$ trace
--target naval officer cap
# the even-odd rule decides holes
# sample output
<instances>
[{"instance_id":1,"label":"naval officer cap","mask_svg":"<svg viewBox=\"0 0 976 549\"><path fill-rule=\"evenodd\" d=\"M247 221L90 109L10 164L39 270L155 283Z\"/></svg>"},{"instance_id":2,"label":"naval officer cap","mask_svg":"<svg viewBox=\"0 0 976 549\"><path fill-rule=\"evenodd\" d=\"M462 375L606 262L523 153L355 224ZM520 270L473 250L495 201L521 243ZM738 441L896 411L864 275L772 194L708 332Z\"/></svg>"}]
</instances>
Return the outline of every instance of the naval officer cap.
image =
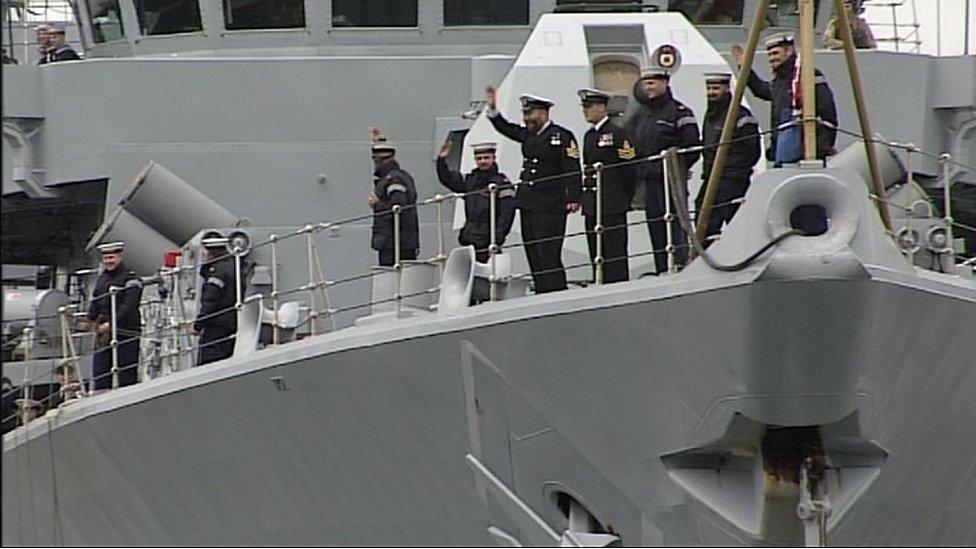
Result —
<instances>
[{"instance_id":1,"label":"naval officer cap","mask_svg":"<svg viewBox=\"0 0 976 549\"><path fill-rule=\"evenodd\" d=\"M371 147L371 152L374 154L387 154L391 155L395 153L396 147L394 143L390 141L384 139L380 140L374 141Z\"/></svg>"},{"instance_id":2,"label":"naval officer cap","mask_svg":"<svg viewBox=\"0 0 976 549\"><path fill-rule=\"evenodd\" d=\"M547 110L554 105L553 101L544 97L538 96L531 94L524 94L519 97L519 99L523 113L536 109L542 109Z\"/></svg>"},{"instance_id":3,"label":"naval officer cap","mask_svg":"<svg viewBox=\"0 0 976 549\"><path fill-rule=\"evenodd\" d=\"M704 74L706 84L723 84L728 85L731 81L731 73L727 72L708 72Z\"/></svg>"},{"instance_id":4,"label":"naval officer cap","mask_svg":"<svg viewBox=\"0 0 976 549\"><path fill-rule=\"evenodd\" d=\"M660 67L649 67L641 69L640 80L655 79L663 80L667 81L670 80L670 73L667 69Z\"/></svg>"},{"instance_id":5,"label":"naval officer cap","mask_svg":"<svg viewBox=\"0 0 976 549\"><path fill-rule=\"evenodd\" d=\"M105 254L122 252L125 244L124 241L115 241L111 242L100 244L96 246L100 253Z\"/></svg>"},{"instance_id":6,"label":"naval officer cap","mask_svg":"<svg viewBox=\"0 0 976 549\"><path fill-rule=\"evenodd\" d=\"M794 33L790 32L779 32L781 33L776 33L769 36L764 40L764 45L767 50L780 46L793 46L795 43Z\"/></svg>"},{"instance_id":7,"label":"naval officer cap","mask_svg":"<svg viewBox=\"0 0 976 549\"><path fill-rule=\"evenodd\" d=\"M213 231L209 231L202 236L201 243L205 249L225 249L230 239L223 236L218 232Z\"/></svg>"},{"instance_id":8,"label":"naval officer cap","mask_svg":"<svg viewBox=\"0 0 976 549\"><path fill-rule=\"evenodd\" d=\"M495 153L497 149L497 142L480 142L472 145L472 149L474 154Z\"/></svg>"},{"instance_id":9,"label":"naval officer cap","mask_svg":"<svg viewBox=\"0 0 976 549\"><path fill-rule=\"evenodd\" d=\"M582 105L586 106L594 104L607 104L611 98L610 94L603 91L591 88L584 88L577 91L579 97Z\"/></svg>"}]
</instances>

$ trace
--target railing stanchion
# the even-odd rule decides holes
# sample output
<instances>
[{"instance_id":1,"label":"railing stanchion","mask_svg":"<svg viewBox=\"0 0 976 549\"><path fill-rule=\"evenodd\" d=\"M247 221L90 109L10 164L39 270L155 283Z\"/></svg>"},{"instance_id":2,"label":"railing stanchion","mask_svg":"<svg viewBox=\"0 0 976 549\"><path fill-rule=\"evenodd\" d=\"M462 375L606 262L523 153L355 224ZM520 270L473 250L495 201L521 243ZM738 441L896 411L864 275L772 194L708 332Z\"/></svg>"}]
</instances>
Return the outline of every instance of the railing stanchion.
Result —
<instances>
[{"instance_id":1,"label":"railing stanchion","mask_svg":"<svg viewBox=\"0 0 976 549\"><path fill-rule=\"evenodd\" d=\"M913 158L912 153L914 149L914 145L910 143L905 147L906 171L906 192L905 201L906 205L905 212L905 217L906 236L909 240L909 245L906 251L909 264L914 264L915 249L917 241L913 232L913 224L912 220L914 212L914 206L911 198L914 181L914 175Z\"/></svg>"},{"instance_id":2,"label":"railing stanchion","mask_svg":"<svg viewBox=\"0 0 976 549\"><path fill-rule=\"evenodd\" d=\"M497 274L497 261L498 247L496 238L497 222L496 218L497 214L497 203L498 187L496 183L490 183L488 186L490 202L490 236L489 253L491 269L490 290L490 302L498 301Z\"/></svg>"},{"instance_id":3,"label":"railing stanchion","mask_svg":"<svg viewBox=\"0 0 976 549\"><path fill-rule=\"evenodd\" d=\"M666 151L661 151L662 161L663 182L664 194L664 203L665 213L664 218L666 233L667 273L672 274L676 272L674 239L672 223L674 217L671 210L670 185L669 169L670 165Z\"/></svg>"},{"instance_id":4,"label":"railing stanchion","mask_svg":"<svg viewBox=\"0 0 976 549\"><path fill-rule=\"evenodd\" d=\"M271 266L271 280L272 286L271 293L274 317L273 336L273 345L278 345L280 340L279 325L278 283L278 273L277 248L278 234L271 234L269 238L270 242Z\"/></svg>"},{"instance_id":5,"label":"railing stanchion","mask_svg":"<svg viewBox=\"0 0 976 549\"><path fill-rule=\"evenodd\" d=\"M182 343L186 337L188 345L188 350L192 348L192 344L189 340L189 334L185 332L187 331L186 315L180 282L182 278L183 268L181 257L177 257L176 266L172 271L173 281L173 289L171 296L175 303L175 311L176 316L174 325L172 326L175 340L175 354L171 371L178 371L182 369L182 363L184 350Z\"/></svg>"},{"instance_id":6,"label":"railing stanchion","mask_svg":"<svg viewBox=\"0 0 976 549\"><path fill-rule=\"evenodd\" d=\"M392 210L394 225L394 269L396 276L396 282L394 300L395 298L395 305L396 317L400 319L402 312L402 271L400 245L401 239L401 221L400 217L402 209L401 205L393 205L391 209Z\"/></svg>"},{"instance_id":7,"label":"railing stanchion","mask_svg":"<svg viewBox=\"0 0 976 549\"><path fill-rule=\"evenodd\" d=\"M61 327L63 338L63 344L65 355L65 359L71 365L71 369L75 374L81 395L85 396L87 393L82 375L81 369L71 336L69 318L70 310L70 306L59 308Z\"/></svg>"},{"instance_id":8,"label":"railing stanchion","mask_svg":"<svg viewBox=\"0 0 976 549\"><path fill-rule=\"evenodd\" d=\"M596 252L594 260L595 264L595 285L602 285L604 280L604 253L603 238L604 234L602 198L602 182L604 166L603 163L597 162L593 166L596 171L595 175L596 195L596 217L594 230L596 242Z\"/></svg>"},{"instance_id":9,"label":"railing stanchion","mask_svg":"<svg viewBox=\"0 0 976 549\"><path fill-rule=\"evenodd\" d=\"M20 418L23 425L27 424L26 416L33 394L33 389L31 381L32 365L29 358L33 331L31 327L25 327L22 332L25 343L25 349L24 358L25 364L22 385L22 397L20 409Z\"/></svg>"},{"instance_id":10,"label":"railing stanchion","mask_svg":"<svg viewBox=\"0 0 976 549\"><path fill-rule=\"evenodd\" d=\"M119 288L112 285L109 289L110 295L111 317L111 357L112 361L111 370L111 385L112 389L117 389L119 384L118 371L118 341L117 318L117 296Z\"/></svg>"},{"instance_id":11,"label":"railing stanchion","mask_svg":"<svg viewBox=\"0 0 976 549\"><path fill-rule=\"evenodd\" d=\"M315 287L316 289L314 270L314 247L312 231L312 225L306 225L304 229L306 236L307 245L308 279L310 332L312 336L317 335L317 318L318 314L315 297Z\"/></svg>"},{"instance_id":12,"label":"railing stanchion","mask_svg":"<svg viewBox=\"0 0 976 549\"><path fill-rule=\"evenodd\" d=\"M955 273L954 252L953 227L954 222L951 211L951 188L950 171L951 155L947 153L940 155L941 168L943 183L943 202L944 214L943 218L946 229L948 252L948 267L951 273Z\"/></svg>"},{"instance_id":13,"label":"railing stanchion","mask_svg":"<svg viewBox=\"0 0 976 549\"><path fill-rule=\"evenodd\" d=\"M443 227L443 217L444 219L443 204L444 196L439 193L434 196L436 207L437 231L438 252L436 259L438 266L438 280L443 281L445 262L447 257L445 251L445 237Z\"/></svg>"}]
</instances>

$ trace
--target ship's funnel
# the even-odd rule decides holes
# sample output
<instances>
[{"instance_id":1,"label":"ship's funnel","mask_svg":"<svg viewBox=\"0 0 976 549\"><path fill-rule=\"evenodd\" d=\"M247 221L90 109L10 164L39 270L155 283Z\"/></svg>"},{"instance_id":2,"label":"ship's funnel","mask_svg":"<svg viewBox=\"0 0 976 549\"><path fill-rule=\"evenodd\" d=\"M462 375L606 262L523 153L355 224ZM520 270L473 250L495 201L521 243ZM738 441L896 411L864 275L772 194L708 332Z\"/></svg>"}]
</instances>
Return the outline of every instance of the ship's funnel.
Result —
<instances>
[{"instance_id":1,"label":"ship's funnel","mask_svg":"<svg viewBox=\"0 0 976 549\"><path fill-rule=\"evenodd\" d=\"M204 227L231 227L239 225L240 219L225 208L179 177L156 162L150 162L132 182L119 201L120 206L168 239L182 244Z\"/></svg>"},{"instance_id":2,"label":"ship's funnel","mask_svg":"<svg viewBox=\"0 0 976 549\"><path fill-rule=\"evenodd\" d=\"M179 248L177 244L169 240L151 227L122 208L117 208L95 233L86 246L86 251L90 251L99 243L121 240L127 244L124 250L124 261L127 267L142 275L154 274L162 266L164 251Z\"/></svg>"},{"instance_id":3,"label":"ship's funnel","mask_svg":"<svg viewBox=\"0 0 976 549\"><path fill-rule=\"evenodd\" d=\"M863 143L858 141L853 143L836 155L830 158L826 164L830 167L846 167L854 169L868 182L872 180L868 162ZM871 146L875 148L882 184L887 189L897 182L902 180L906 172L894 151L877 143L872 143Z\"/></svg>"}]
</instances>

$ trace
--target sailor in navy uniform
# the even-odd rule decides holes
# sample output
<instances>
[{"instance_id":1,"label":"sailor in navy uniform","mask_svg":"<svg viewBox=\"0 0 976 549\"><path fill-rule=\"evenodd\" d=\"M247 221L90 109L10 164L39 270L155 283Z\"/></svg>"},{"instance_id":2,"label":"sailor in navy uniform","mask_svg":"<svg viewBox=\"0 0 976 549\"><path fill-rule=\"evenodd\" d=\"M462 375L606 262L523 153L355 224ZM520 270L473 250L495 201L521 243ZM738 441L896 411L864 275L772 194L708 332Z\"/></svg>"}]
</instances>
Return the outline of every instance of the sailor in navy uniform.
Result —
<instances>
[{"instance_id":1,"label":"sailor in navy uniform","mask_svg":"<svg viewBox=\"0 0 976 549\"><path fill-rule=\"evenodd\" d=\"M709 218L706 237L719 234L723 223L730 222L740 205L734 201L744 196L748 188L754 167L761 155L761 145L757 121L747 107L740 105L732 133L723 171L717 182L719 186ZM702 124L703 152L703 162L702 185L695 201L696 211L700 212L725 120L732 98L730 90L731 74L727 72L705 73L708 107ZM706 238L704 247L709 247L714 240Z\"/></svg>"},{"instance_id":2,"label":"sailor in navy uniform","mask_svg":"<svg viewBox=\"0 0 976 549\"><path fill-rule=\"evenodd\" d=\"M419 228L416 204L417 193L413 177L400 167L395 157L395 145L387 140L379 130L373 129L372 157L374 164L374 189L367 198L368 205L374 210L371 247L378 252L379 265L393 267L395 262L395 242L393 205L401 205L400 222L400 260L415 260L419 254Z\"/></svg>"},{"instance_id":3,"label":"sailor in navy uniform","mask_svg":"<svg viewBox=\"0 0 976 549\"><path fill-rule=\"evenodd\" d=\"M515 188L506 176L500 172L496 160L497 143L492 142L476 143L472 147L476 168L465 176L449 168L446 159L453 145L450 141L445 141L438 153L436 164L439 181L451 190L458 193L468 193L464 198L465 215L466 221L458 236L458 241L463 246L470 245L475 246L476 260L483 263L488 261L491 242L491 213L489 185L497 185L496 203L495 244L502 246L514 222L515 208Z\"/></svg>"},{"instance_id":4,"label":"sailor in navy uniform","mask_svg":"<svg viewBox=\"0 0 976 549\"><path fill-rule=\"evenodd\" d=\"M497 143L491 142L475 143L472 147L476 168L465 176L449 168L446 160L454 144L448 139L441 147L436 158L436 168L440 182L454 192L464 193L465 223L458 236L459 243L463 246L471 245L475 248L476 260L482 263L488 262L490 258L489 248L493 243L498 246L503 244L513 224L515 212L515 188L506 176L500 172L496 160ZM478 303L490 298L490 288L486 279L475 277L471 303ZM491 236L491 197L488 189L490 185L496 185L495 237L493 242Z\"/></svg>"},{"instance_id":5,"label":"sailor in navy uniform","mask_svg":"<svg viewBox=\"0 0 976 549\"><path fill-rule=\"evenodd\" d=\"M72 47L66 43L66 30L62 27L54 27L49 31L50 37L50 46L45 53L43 58L37 64L43 64L81 59Z\"/></svg>"},{"instance_id":6,"label":"sailor in navy uniform","mask_svg":"<svg viewBox=\"0 0 976 549\"><path fill-rule=\"evenodd\" d=\"M630 208L636 186L636 165L632 162L636 157L636 150L632 140L624 130L609 118L607 105L611 97L608 93L593 89L580 89L578 93L582 105L584 117L592 126L584 135L583 142L584 186L582 196L582 209L584 216L590 257L594 264L594 279L596 275L596 200L597 194L594 164L599 163L603 165L600 187L602 224L604 228L602 250L603 262L603 282L608 283L629 280L627 213Z\"/></svg>"},{"instance_id":7,"label":"sailor in navy uniform","mask_svg":"<svg viewBox=\"0 0 976 549\"><path fill-rule=\"evenodd\" d=\"M667 70L659 68L642 69L641 78L634 88L635 98L641 105L625 127L636 142L638 156L645 157L656 155L671 147L686 148L699 145L699 130L693 111L673 96L669 84L670 74ZM676 212L672 196L665 197L663 174L663 161L642 162L638 167L638 177L644 184L646 214L654 255L657 275L667 271L667 229L663 218L665 214L665 198L671 203L671 212ZM687 237L675 218L672 224L675 263L680 268L687 260ZM682 172L688 172L698 159L698 152L681 153ZM683 177L681 181L670 181L671 185L687 185L687 180Z\"/></svg>"},{"instance_id":8,"label":"sailor in navy uniform","mask_svg":"<svg viewBox=\"0 0 976 549\"><path fill-rule=\"evenodd\" d=\"M523 166L515 201L520 214L521 234L532 275L536 294L567 289L566 276L561 255L566 226L566 214L580 209L581 180L578 145L573 132L549 120L549 110L553 102L545 98L527 94L520 96L524 127L507 121L497 109L495 88L490 86L486 90L488 119L499 133L522 144Z\"/></svg>"},{"instance_id":9,"label":"sailor in navy uniform","mask_svg":"<svg viewBox=\"0 0 976 549\"><path fill-rule=\"evenodd\" d=\"M96 333L95 346L98 350L93 356L93 378L95 390L112 388L112 313L110 287L119 288L116 294L116 310L115 321L118 344L118 375L119 387L137 383L141 326L139 306L142 294L142 283L137 274L126 267L123 260L124 242L118 241L99 245L103 269L95 283L87 314L90 325Z\"/></svg>"},{"instance_id":10,"label":"sailor in navy uniform","mask_svg":"<svg viewBox=\"0 0 976 549\"><path fill-rule=\"evenodd\" d=\"M200 275L203 280L198 314L192 329L200 335L197 365L201 365L227 358L233 354L237 331L236 290L238 282L235 259L228 248L228 240L215 231L211 231L202 236L201 244L206 251L206 259L200 267ZM243 296L245 280L240 276L240 288Z\"/></svg>"}]
</instances>

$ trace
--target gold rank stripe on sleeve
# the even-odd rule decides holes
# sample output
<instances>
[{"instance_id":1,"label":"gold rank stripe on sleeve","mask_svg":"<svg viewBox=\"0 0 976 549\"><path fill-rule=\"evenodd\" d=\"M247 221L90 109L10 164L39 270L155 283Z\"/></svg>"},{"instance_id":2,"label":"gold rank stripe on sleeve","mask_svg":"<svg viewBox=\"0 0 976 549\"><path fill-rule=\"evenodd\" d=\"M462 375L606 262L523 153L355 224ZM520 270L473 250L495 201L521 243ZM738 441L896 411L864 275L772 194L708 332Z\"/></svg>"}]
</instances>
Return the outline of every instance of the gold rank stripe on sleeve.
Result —
<instances>
[{"instance_id":1,"label":"gold rank stripe on sleeve","mask_svg":"<svg viewBox=\"0 0 976 549\"><path fill-rule=\"evenodd\" d=\"M630 143L628 139L624 139L622 146L618 150L618 155L619 159L624 160L633 160L636 156L636 150Z\"/></svg>"},{"instance_id":2,"label":"gold rank stripe on sleeve","mask_svg":"<svg viewBox=\"0 0 976 549\"><path fill-rule=\"evenodd\" d=\"M574 159L578 159L580 155L579 149L575 141L571 139L569 147L566 148L566 156Z\"/></svg>"}]
</instances>

